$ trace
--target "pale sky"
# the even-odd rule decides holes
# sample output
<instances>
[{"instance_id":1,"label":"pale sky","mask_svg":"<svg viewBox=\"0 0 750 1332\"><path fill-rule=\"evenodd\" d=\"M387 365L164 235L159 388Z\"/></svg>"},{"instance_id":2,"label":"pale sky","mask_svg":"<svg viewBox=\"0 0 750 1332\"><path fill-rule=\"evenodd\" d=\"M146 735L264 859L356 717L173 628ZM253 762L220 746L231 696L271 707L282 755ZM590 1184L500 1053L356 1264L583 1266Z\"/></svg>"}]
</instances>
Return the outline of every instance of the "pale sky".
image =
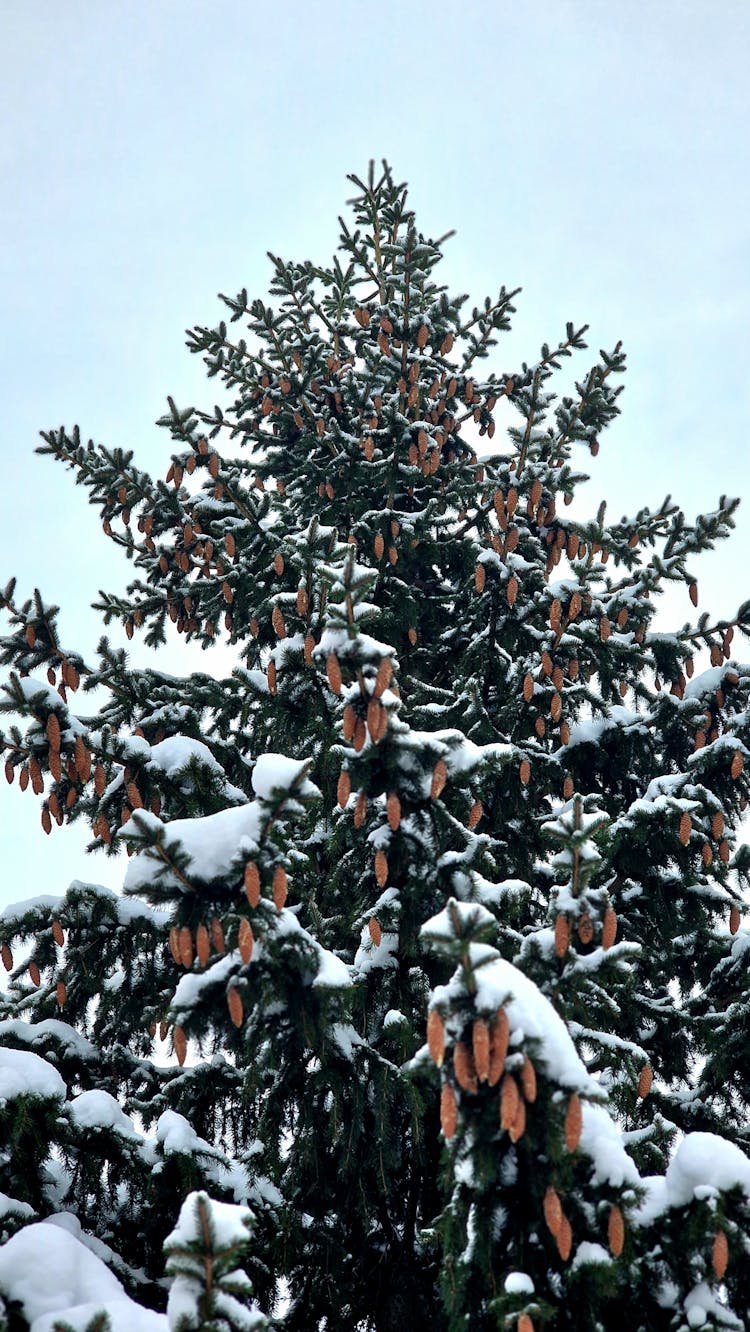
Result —
<instances>
[{"instance_id":1,"label":"pale sky","mask_svg":"<svg viewBox=\"0 0 750 1332\"><path fill-rule=\"evenodd\" d=\"M169 463L170 437L153 426L169 392L182 405L212 406L217 391L184 347L184 328L223 317L216 292L267 295L268 251L325 261L336 243L336 219L351 191L344 177L385 156L409 186L422 228L433 236L455 227L442 277L477 300L505 285L523 287L513 331L498 350L498 369L536 358L540 342L558 340L568 319L591 324L591 352L623 340L630 359L621 419L605 437L588 488L591 512L607 497L612 518L673 493L691 517L725 492L746 497L733 540L699 565L701 606L727 616L750 594L750 479L747 311L750 307L750 191L748 171L750 7L745 0L656 0L424 3L293 0L269 7L250 0L22 0L0 0L0 297L3 401L0 583L16 573L21 593L38 587L61 607L65 642L91 658L102 629L88 606L100 588L124 588L131 570L101 533L96 512L62 469L34 455L39 429L78 423L85 438L135 449L138 465L162 475ZM74 876L119 884L119 867L84 855L82 831L40 832L38 802L3 783L0 792L0 904L43 892L62 892ZM668 608L680 625L691 613L686 595ZM180 657L156 662L179 672Z\"/></svg>"}]
</instances>

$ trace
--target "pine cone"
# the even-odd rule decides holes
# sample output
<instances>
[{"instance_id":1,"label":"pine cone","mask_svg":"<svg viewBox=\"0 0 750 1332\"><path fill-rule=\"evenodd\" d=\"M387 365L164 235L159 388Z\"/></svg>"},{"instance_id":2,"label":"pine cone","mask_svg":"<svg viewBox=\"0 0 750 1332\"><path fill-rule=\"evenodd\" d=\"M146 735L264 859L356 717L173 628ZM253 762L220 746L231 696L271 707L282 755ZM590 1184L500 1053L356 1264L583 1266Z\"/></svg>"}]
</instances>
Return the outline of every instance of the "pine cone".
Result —
<instances>
[{"instance_id":1,"label":"pine cone","mask_svg":"<svg viewBox=\"0 0 750 1332\"><path fill-rule=\"evenodd\" d=\"M426 1034L429 1052L435 1064L439 1067L443 1065L445 1050L445 1025L439 1010L432 1008L428 1014Z\"/></svg>"},{"instance_id":2,"label":"pine cone","mask_svg":"<svg viewBox=\"0 0 750 1332\"><path fill-rule=\"evenodd\" d=\"M452 1139L455 1134L457 1126L458 1108L455 1092L450 1082L444 1082L441 1093L440 1112L441 1127L446 1140Z\"/></svg>"},{"instance_id":3,"label":"pine cone","mask_svg":"<svg viewBox=\"0 0 750 1332\"><path fill-rule=\"evenodd\" d=\"M502 1007L497 1010L490 1032L490 1058L488 1074L488 1081L490 1086L496 1086L503 1074L508 1050L510 1034L509 1022L506 1010Z\"/></svg>"},{"instance_id":4,"label":"pine cone","mask_svg":"<svg viewBox=\"0 0 750 1332\"><path fill-rule=\"evenodd\" d=\"M283 866L277 865L274 870L272 881L272 894L275 905L278 911L282 910L286 902L288 894L288 883L287 874Z\"/></svg>"},{"instance_id":5,"label":"pine cone","mask_svg":"<svg viewBox=\"0 0 750 1332\"><path fill-rule=\"evenodd\" d=\"M573 1093L569 1098L564 1125L564 1134L566 1149L571 1153L577 1149L581 1136L583 1122L581 1101L577 1093Z\"/></svg>"},{"instance_id":6,"label":"pine cone","mask_svg":"<svg viewBox=\"0 0 750 1332\"><path fill-rule=\"evenodd\" d=\"M619 1206L613 1205L610 1210L608 1221L608 1242L611 1253L615 1257L619 1257L623 1251L625 1231L623 1214Z\"/></svg>"},{"instance_id":7,"label":"pine cone","mask_svg":"<svg viewBox=\"0 0 750 1332\"><path fill-rule=\"evenodd\" d=\"M544 1218L547 1226L553 1237L557 1238L563 1217L563 1212L559 1196L553 1187L549 1186L546 1190L543 1205Z\"/></svg>"},{"instance_id":8,"label":"pine cone","mask_svg":"<svg viewBox=\"0 0 750 1332\"><path fill-rule=\"evenodd\" d=\"M259 903L261 894L261 884L259 871L257 865L253 862L248 862L245 867L244 874L244 887L248 902L253 907L257 907Z\"/></svg>"}]
</instances>

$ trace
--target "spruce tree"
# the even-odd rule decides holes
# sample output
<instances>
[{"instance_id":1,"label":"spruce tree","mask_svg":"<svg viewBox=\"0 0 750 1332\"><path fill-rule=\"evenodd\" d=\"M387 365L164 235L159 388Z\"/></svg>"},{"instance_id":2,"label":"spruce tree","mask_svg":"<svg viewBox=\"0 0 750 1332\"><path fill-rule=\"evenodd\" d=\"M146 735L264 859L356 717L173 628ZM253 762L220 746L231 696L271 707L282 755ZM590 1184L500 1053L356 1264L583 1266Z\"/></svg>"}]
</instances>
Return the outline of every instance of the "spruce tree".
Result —
<instances>
[{"instance_id":1,"label":"spruce tree","mask_svg":"<svg viewBox=\"0 0 750 1332\"><path fill-rule=\"evenodd\" d=\"M0 916L1 959L10 973L0 1015L0 1328L135 1328L203 1331L271 1327L297 1332L741 1328L750 1325L750 1135L748 929L742 924L750 851L737 837L750 789L750 669L731 655L735 632L750 632L750 602L729 622L706 613L670 632L654 619L664 588L683 583L698 605L697 556L730 533L738 500L726 498L691 524L671 498L620 520L565 515L618 408L625 357L619 343L555 395L569 359L585 350L586 328L572 325L533 362L500 367L496 350L518 292L505 290L471 310L438 282L444 240L424 237L388 166L359 179L330 266L272 260L271 301L224 297L230 321L191 330L188 343L223 389L214 409L170 407L160 422L173 440L166 480L152 480L126 453L50 429L40 450L71 469L135 571L125 593L100 593L101 616L154 649L153 666L140 670L105 636L91 661L62 639L57 606L8 584L2 596L6 776L38 799L45 834L83 819L98 853L130 855L121 896L87 881L6 907ZM27 1269L61 1229L97 1272L44 1306ZM234 670L173 675L159 669L158 650L175 638L234 650Z\"/></svg>"}]
</instances>

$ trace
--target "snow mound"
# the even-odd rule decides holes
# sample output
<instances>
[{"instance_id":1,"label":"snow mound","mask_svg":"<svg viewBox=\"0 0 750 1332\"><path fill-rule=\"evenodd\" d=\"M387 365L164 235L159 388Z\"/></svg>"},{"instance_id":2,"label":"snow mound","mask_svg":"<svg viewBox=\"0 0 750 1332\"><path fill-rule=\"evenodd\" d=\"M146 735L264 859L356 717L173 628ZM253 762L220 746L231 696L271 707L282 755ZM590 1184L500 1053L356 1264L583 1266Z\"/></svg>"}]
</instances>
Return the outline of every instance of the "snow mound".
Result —
<instances>
[{"instance_id":1,"label":"snow mound","mask_svg":"<svg viewBox=\"0 0 750 1332\"><path fill-rule=\"evenodd\" d=\"M83 1332L95 1313L105 1310L110 1320L112 1332L168 1332L167 1317L142 1308L129 1298L120 1282L101 1260L65 1229L47 1222L29 1224L0 1247L0 1291L8 1302L19 1302L32 1332L52 1332L55 1324L63 1320L78 1332Z\"/></svg>"},{"instance_id":2,"label":"snow mound","mask_svg":"<svg viewBox=\"0 0 750 1332\"><path fill-rule=\"evenodd\" d=\"M685 1207L696 1198L706 1199L739 1186L750 1201L750 1160L736 1145L716 1135L705 1132L692 1132L682 1140L668 1166L665 1176L650 1176L641 1181L647 1193L634 1218L640 1225L649 1225L670 1209Z\"/></svg>"},{"instance_id":3,"label":"snow mound","mask_svg":"<svg viewBox=\"0 0 750 1332\"><path fill-rule=\"evenodd\" d=\"M0 1104L21 1096L35 1096L47 1099L64 1099L66 1094L66 1086L60 1074L44 1059L34 1053L6 1048L0 1048Z\"/></svg>"}]
</instances>

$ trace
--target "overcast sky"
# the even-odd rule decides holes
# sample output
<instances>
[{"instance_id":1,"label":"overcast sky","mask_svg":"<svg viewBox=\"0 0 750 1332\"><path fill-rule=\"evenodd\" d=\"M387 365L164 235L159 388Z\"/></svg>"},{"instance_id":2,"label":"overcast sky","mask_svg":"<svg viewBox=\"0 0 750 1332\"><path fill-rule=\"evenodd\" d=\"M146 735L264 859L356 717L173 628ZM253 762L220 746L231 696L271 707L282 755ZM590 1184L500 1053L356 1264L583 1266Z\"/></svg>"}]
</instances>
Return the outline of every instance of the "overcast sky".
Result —
<instances>
[{"instance_id":1,"label":"overcast sky","mask_svg":"<svg viewBox=\"0 0 750 1332\"><path fill-rule=\"evenodd\" d=\"M153 426L169 392L182 405L212 406L215 390L184 346L184 328L222 318L216 292L267 293L268 251L325 261L336 243L336 219L351 191L344 176L385 155L409 185L421 226L433 236L455 226L443 274L451 287L480 298L504 284L524 287L513 331L498 354L499 369L536 356L541 341L558 339L567 319L590 323L592 350L623 340L630 359L622 418L605 438L588 487L591 512L607 497L613 518L672 492L690 514L713 507L721 492L747 496L733 541L699 565L701 605L728 615L750 592L750 488L748 350L750 188L748 182L750 7L746 0L506 3L295 0L268 6L249 0L63 0L0 0L0 297L3 397L0 575L61 604L65 643L91 657L101 628L88 606L100 587L123 588L131 569L102 536L97 516L67 473L34 453L40 428L79 423L86 438L134 449L139 465L163 475L171 453L168 434ZM0 795L0 903L65 888L73 876L118 884L118 866L84 856L77 829L41 834L37 801L3 785ZM690 613L686 596L668 608L680 624Z\"/></svg>"}]
</instances>

